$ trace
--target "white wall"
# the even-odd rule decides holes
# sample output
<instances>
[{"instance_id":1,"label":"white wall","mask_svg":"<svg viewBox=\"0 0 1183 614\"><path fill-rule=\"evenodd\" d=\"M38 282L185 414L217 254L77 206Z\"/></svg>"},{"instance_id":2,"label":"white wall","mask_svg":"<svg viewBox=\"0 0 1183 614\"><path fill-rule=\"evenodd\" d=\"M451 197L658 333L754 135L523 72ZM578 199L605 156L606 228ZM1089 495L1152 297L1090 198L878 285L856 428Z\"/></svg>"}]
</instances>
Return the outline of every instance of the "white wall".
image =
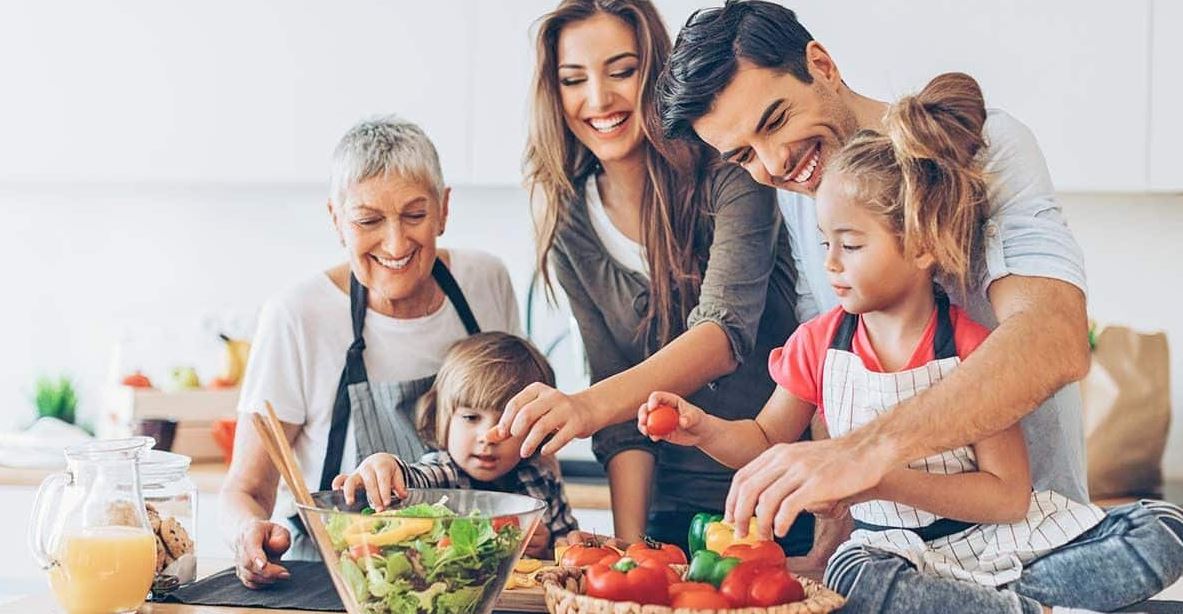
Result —
<instances>
[{"instance_id":1,"label":"white wall","mask_svg":"<svg viewBox=\"0 0 1183 614\"><path fill-rule=\"evenodd\" d=\"M339 132L361 116L394 110L418 120L442 147L445 170L456 183L516 186L525 126L527 92L533 64L529 28L556 0L440 0L436 2L223 0L176 4L142 0L16 0L0 4L0 57L7 60L0 80L7 93L0 122L0 181L59 180L313 182L323 180L324 162ZM1090 0L911 0L907 2L784 0L834 56L848 83L860 92L887 99L921 88L937 72L968 71L982 82L990 105L1006 108L1028 122L1044 143L1053 179L1061 189L1079 191L1183 190L1177 142L1183 87L1177 31L1183 26L1183 13L1173 0ZM696 8L718 0L654 0L674 33Z\"/></svg>"},{"instance_id":2,"label":"white wall","mask_svg":"<svg viewBox=\"0 0 1183 614\"><path fill-rule=\"evenodd\" d=\"M1061 198L1069 222L1085 254L1089 291L1089 314L1100 324L1124 324L1146 332L1165 331L1170 346L1172 423L1163 465L1166 476L1183 480L1183 311L1183 250L1179 247L1183 238L1183 196L1085 195L1072 194Z\"/></svg>"}]
</instances>

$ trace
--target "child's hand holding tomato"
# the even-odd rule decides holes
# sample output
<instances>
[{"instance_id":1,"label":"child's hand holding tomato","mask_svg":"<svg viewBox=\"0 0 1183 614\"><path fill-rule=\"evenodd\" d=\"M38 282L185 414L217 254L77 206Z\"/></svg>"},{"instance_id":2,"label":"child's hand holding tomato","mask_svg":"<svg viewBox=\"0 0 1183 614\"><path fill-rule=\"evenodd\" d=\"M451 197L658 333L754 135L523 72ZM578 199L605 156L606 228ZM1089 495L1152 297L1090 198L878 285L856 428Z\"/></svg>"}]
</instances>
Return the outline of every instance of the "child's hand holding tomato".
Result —
<instances>
[{"instance_id":1,"label":"child's hand holding tomato","mask_svg":"<svg viewBox=\"0 0 1183 614\"><path fill-rule=\"evenodd\" d=\"M707 429L706 421L708 417L706 412L675 394L664 392L653 392L647 401L638 409L638 430L655 441L663 440L679 445L688 446L700 446Z\"/></svg>"}]
</instances>

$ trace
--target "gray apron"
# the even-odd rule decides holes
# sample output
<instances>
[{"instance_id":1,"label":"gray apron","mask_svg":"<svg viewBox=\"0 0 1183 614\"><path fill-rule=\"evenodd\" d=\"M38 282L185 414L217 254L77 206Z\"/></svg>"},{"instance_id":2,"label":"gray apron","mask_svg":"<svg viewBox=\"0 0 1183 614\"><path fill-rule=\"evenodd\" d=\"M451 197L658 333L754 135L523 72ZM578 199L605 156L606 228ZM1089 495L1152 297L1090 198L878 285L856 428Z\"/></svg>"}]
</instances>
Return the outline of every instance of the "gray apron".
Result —
<instances>
[{"instance_id":1,"label":"gray apron","mask_svg":"<svg viewBox=\"0 0 1183 614\"><path fill-rule=\"evenodd\" d=\"M365 345L363 331L368 305L368 291L351 273L350 280L351 317L354 339L347 352L346 361L336 395L326 453L318 490L330 490L333 478L341 472L347 429L352 419L358 460L377 452L387 452L412 461L418 460L429 449L420 438L414 426L414 412L419 399L433 386L435 375L411 380L383 383L369 383L363 356ZM456 309L469 335L480 333L479 326L463 293L444 263L437 257L431 275ZM287 558L300 559L319 559L316 548L307 537L297 515L288 518L294 527L292 545Z\"/></svg>"}]
</instances>

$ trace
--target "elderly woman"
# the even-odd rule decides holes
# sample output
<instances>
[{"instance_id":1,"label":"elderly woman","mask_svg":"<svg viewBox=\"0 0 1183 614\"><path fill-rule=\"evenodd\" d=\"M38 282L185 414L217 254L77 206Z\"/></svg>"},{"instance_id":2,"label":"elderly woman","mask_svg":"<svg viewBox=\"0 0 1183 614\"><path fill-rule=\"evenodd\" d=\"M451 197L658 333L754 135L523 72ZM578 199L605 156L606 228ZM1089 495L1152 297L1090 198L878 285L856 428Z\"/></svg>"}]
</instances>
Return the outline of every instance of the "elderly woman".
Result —
<instances>
[{"instance_id":1,"label":"elderly woman","mask_svg":"<svg viewBox=\"0 0 1183 614\"><path fill-rule=\"evenodd\" d=\"M319 273L267 302L262 311L238 407L241 414L260 411L266 401L273 405L311 489L329 489L333 476L353 469L358 461L379 450L417 459L426 450L413 427L412 411L418 398L428 390L449 345L482 329L518 333L518 313L507 270L497 258L480 252L437 249L436 240L444 231L448 215L449 188L445 186L434 146L416 125L387 115L357 124L345 134L334 151L328 212L349 261ZM222 532L233 542L239 579L248 587L257 588L289 576L277 560L290 549L289 558L316 558L315 549L293 518L295 510L288 492L278 489L278 476L253 428L237 430L234 458L220 496Z\"/></svg>"}]
</instances>

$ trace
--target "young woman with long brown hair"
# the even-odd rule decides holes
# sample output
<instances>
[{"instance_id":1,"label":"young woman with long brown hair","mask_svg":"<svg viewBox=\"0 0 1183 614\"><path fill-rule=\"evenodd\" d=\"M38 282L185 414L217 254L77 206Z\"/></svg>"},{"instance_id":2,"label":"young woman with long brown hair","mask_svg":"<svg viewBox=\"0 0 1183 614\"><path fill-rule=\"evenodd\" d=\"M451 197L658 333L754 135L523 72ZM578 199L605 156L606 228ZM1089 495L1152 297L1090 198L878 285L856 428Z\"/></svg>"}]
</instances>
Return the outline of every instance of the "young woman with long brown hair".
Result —
<instances>
[{"instance_id":1,"label":"young woman with long brown hair","mask_svg":"<svg viewBox=\"0 0 1183 614\"><path fill-rule=\"evenodd\" d=\"M773 191L756 184L738 167L716 165L699 145L662 140L653 88L670 48L668 33L652 4L645 0L566 0L539 21L530 137L525 158L527 183L535 203L538 268L549 290L554 276L568 297L585 345L593 386L571 395L537 383L512 399L497 430L499 436L527 434L521 452L529 456L542 442L536 433L554 433L542 452L550 454L574 437L592 435L594 452L609 472L616 536L631 542L645 535L685 546L689 522L695 511L721 511L733 472L697 450L657 443L640 435L631 420L652 389L673 389L709 404L721 416L737 419L754 417L774 387L765 367L768 353L796 329L794 279L787 235L778 215ZM801 521L785 542L790 554L805 554L812 543L812 518Z\"/></svg>"}]
</instances>

